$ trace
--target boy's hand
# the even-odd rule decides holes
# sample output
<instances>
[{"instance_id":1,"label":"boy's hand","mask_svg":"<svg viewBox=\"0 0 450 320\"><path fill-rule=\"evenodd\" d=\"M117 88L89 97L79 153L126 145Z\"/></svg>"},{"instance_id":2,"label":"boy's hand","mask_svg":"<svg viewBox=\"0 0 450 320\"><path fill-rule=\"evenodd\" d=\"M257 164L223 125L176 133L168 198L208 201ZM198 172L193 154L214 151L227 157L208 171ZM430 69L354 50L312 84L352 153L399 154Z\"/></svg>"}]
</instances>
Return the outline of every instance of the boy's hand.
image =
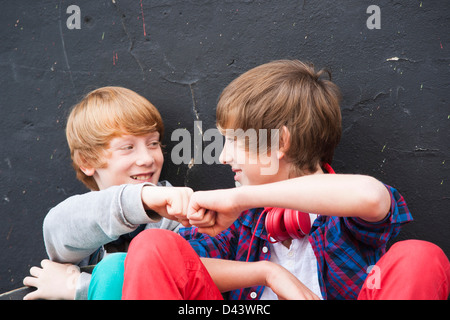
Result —
<instances>
[{"instance_id":1,"label":"boy's hand","mask_svg":"<svg viewBox=\"0 0 450 320\"><path fill-rule=\"evenodd\" d=\"M229 189L209 191L203 191L195 192L191 197L187 214L190 224L199 227L199 232L214 236L231 226L234 222L246 208L242 204L237 198L238 194L238 190L234 188L233 189Z\"/></svg>"},{"instance_id":2,"label":"boy's hand","mask_svg":"<svg viewBox=\"0 0 450 320\"><path fill-rule=\"evenodd\" d=\"M215 258L200 258L205 267L220 291L225 292L242 288L257 286L265 286L270 287L279 299L288 300L313 300L320 298L308 288L290 272L282 266L270 261L244 262L242 261L224 260Z\"/></svg>"},{"instance_id":3,"label":"boy's hand","mask_svg":"<svg viewBox=\"0 0 450 320\"><path fill-rule=\"evenodd\" d=\"M142 190L141 196L144 207L146 210L150 209L156 212L161 216L173 220L177 220L185 226L190 226L187 217L187 211L190 198L193 193L193 189L186 187L167 187L145 186Z\"/></svg>"},{"instance_id":4,"label":"boy's hand","mask_svg":"<svg viewBox=\"0 0 450 320\"><path fill-rule=\"evenodd\" d=\"M307 287L291 273L286 269L279 265L274 263L269 263L266 265L270 266L268 273L267 271L266 281L265 285L271 288L273 292L277 295L279 300L320 300L320 298Z\"/></svg>"},{"instance_id":5,"label":"boy's hand","mask_svg":"<svg viewBox=\"0 0 450 320\"><path fill-rule=\"evenodd\" d=\"M46 259L41 262L42 268L36 267L32 267L30 270L30 275L23 280L24 285L37 288L38 289L28 294L24 298L24 300L34 300L38 299L53 300L74 300L75 296L77 282L80 275L80 271L78 267L70 264L61 264Z\"/></svg>"}]
</instances>

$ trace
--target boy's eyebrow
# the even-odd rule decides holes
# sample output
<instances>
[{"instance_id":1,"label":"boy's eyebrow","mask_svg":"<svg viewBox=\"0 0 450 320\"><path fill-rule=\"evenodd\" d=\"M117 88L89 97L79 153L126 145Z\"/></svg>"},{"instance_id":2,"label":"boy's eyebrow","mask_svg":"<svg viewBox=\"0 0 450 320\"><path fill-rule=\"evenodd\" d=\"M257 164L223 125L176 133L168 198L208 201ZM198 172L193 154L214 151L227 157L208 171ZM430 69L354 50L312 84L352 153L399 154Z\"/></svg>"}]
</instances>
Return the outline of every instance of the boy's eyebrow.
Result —
<instances>
[{"instance_id":1,"label":"boy's eyebrow","mask_svg":"<svg viewBox=\"0 0 450 320\"><path fill-rule=\"evenodd\" d=\"M123 135L113 138L110 142L110 147L111 145L112 147L111 142L114 142L113 140L115 140L115 142L114 145L119 144L128 143L132 143L134 138L139 137L135 135L125 134L121 134ZM160 136L159 132L155 131L153 132L151 132L143 136L148 136L147 139L158 139L159 141Z\"/></svg>"},{"instance_id":2,"label":"boy's eyebrow","mask_svg":"<svg viewBox=\"0 0 450 320\"><path fill-rule=\"evenodd\" d=\"M112 147L120 145L124 143L129 143L133 142L131 141L133 137L132 135L122 134L122 135L112 138L109 143L109 146Z\"/></svg>"},{"instance_id":3,"label":"boy's eyebrow","mask_svg":"<svg viewBox=\"0 0 450 320\"><path fill-rule=\"evenodd\" d=\"M155 138L159 139L160 137L160 135L158 131L153 131L155 132L151 132L147 135L149 135L149 138Z\"/></svg>"}]
</instances>

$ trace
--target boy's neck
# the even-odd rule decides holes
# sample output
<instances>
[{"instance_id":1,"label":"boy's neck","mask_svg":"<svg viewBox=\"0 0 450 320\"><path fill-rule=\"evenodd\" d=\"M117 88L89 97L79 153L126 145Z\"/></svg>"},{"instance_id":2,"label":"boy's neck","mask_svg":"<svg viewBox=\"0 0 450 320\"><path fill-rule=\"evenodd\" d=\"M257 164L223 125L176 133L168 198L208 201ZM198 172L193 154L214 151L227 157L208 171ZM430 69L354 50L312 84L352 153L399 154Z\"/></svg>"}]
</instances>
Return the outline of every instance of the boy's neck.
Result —
<instances>
[{"instance_id":1,"label":"boy's neck","mask_svg":"<svg viewBox=\"0 0 450 320\"><path fill-rule=\"evenodd\" d=\"M324 174L324 172L320 164L317 164L315 171L312 172L308 170L296 170L291 168L291 170L289 170L288 178L284 180L300 177L303 176L320 174Z\"/></svg>"},{"instance_id":2,"label":"boy's neck","mask_svg":"<svg viewBox=\"0 0 450 320\"><path fill-rule=\"evenodd\" d=\"M289 249L292 243L292 239L288 239L286 240L281 242L283 246L284 245L287 249Z\"/></svg>"}]
</instances>

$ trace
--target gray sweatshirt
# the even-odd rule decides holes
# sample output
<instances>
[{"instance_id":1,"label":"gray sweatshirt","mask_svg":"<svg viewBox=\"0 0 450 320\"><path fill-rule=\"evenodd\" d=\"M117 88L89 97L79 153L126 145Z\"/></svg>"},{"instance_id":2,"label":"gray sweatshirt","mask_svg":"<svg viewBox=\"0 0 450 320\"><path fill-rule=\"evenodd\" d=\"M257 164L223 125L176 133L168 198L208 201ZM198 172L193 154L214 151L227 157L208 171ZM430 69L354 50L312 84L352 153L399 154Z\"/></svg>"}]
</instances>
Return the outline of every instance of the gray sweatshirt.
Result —
<instances>
[{"instance_id":1,"label":"gray sweatshirt","mask_svg":"<svg viewBox=\"0 0 450 320\"><path fill-rule=\"evenodd\" d=\"M50 259L55 262L75 264L81 266L89 264L95 264L101 260L105 253L104 245L116 240L122 235L134 232L141 224L146 224L146 228L158 228L170 230L177 232L180 226L178 222L162 218L158 215L144 210L141 198L141 191L144 185L153 185L146 182L146 184L114 186L102 191L95 191L80 195L72 196L51 209L44 220L43 228L44 240L47 253ZM77 286L77 299L86 299L90 278L90 274L82 273ZM171 184L162 182L157 185L169 185Z\"/></svg>"}]
</instances>

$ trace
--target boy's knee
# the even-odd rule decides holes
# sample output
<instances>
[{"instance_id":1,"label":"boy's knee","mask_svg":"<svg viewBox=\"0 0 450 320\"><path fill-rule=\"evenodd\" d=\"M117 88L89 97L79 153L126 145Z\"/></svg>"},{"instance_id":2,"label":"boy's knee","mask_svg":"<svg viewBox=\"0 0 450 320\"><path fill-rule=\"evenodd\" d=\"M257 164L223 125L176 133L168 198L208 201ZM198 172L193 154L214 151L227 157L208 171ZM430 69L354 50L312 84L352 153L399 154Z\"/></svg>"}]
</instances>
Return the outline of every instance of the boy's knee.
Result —
<instances>
[{"instance_id":1,"label":"boy's knee","mask_svg":"<svg viewBox=\"0 0 450 320\"><path fill-rule=\"evenodd\" d=\"M446 255L440 247L430 242L418 240L406 240L394 244L389 251L392 251L395 263L403 270L402 274L410 280L413 279L418 283L425 283L428 285L432 283L440 282L444 283L446 288L450 283L450 263Z\"/></svg>"},{"instance_id":2,"label":"boy's knee","mask_svg":"<svg viewBox=\"0 0 450 320\"><path fill-rule=\"evenodd\" d=\"M368 276L358 299L446 299L448 295L450 276L450 264L444 252L436 245L427 241L415 240L406 240L395 243L383 257L377 262L378 272Z\"/></svg>"},{"instance_id":3,"label":"boy's knee","mask_svg":"<svg viewBox=\"0 0 450 320\"><path fill-rule=\"evenodd\" d=\"M124 262L126 257L126 253L112 253L103 258L94 268L93 273L97 279L103 277L110 277L119 274L123 274Z\"/></svg>"},{"instance_id":4,"label":"boy's knee","mask_svg":"<svg viewBox=\"0 0 450 320\"><path fill-rule=\"evenodd\" d=\"M431 261L436 259L446 261L444 260L448 260L445 254L442 249L438 246L432 243L427 241L417 240L406 240L395 243L389 250L405 259L413 260L412 262L418 263L421 262L425 264L430 263Z\"/></svg>"},{"instance_id":5,"label":"boy's knee","mask_svg":"<svg viewBox=\"0 0 450 320\"><path fill-rule=\"evenodd\" d=\"M174 236L178 236L177 234L172 231L167 230L163 229L148 229L139 233L132 241L132 243L141 242L146 242L151 241L156 243L162 240L174 238Z\"/></svg>"},{"instance_id":6,"label":"boy's knee","mask_svg":"<svg viewBox=\"0 0 450 320\"><path fill-rule=\"evenodd\" d=\"M129 283L133 283L141 281L140 277L144 274L152 274L152 277L162 272L163 274L170 273L175 269L174 274L179 272L178 268L184 265L186 255L189 256L189 253L196 255L194 251L186 240L176 233L171 231L160 229L149 229L142 232L132 240L128 252L125 262L125 278Z\"/></svg>"},{"instance_id":7,"label":"boy's knee","mask_svg":"<svg viewBox=\"0 0 450 320\"><path fill-rule=\"evenodd\" d=\"M185 240L180 236L172 231L161 229L149 229L143 231L136 236L131 242L128 251L128 260L130 259L130 255L134 260L148 260L155 256L159 256L160 252L166 254L173 251L177 247L180 240Z\"/></svg>"}]
</instances>

